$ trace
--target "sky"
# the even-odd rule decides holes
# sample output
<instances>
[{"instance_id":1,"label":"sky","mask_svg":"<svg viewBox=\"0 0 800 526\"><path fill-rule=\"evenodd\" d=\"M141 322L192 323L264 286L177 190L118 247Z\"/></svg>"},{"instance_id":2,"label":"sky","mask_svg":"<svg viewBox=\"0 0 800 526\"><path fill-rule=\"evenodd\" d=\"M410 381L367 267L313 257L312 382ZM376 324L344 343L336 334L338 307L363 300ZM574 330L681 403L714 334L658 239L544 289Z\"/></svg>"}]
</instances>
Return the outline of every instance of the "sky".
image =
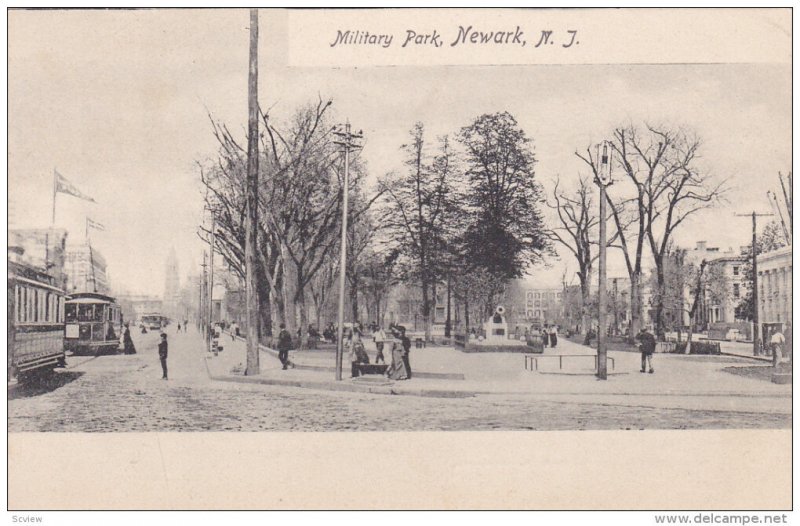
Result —
<instances>
[{"instance_id":1,"label":"sky","mask_svg":"<svg viewBox=\"0 0 800 526\"><path fill-rule=\"evenodd\" d=\"M105 231L92 232L92 243L107 259L109 276L116 291L156 294L163 292L166 257L175 248L182 278L199 270L204 246L195 233L204 216L197 164L214 156L216 145L208 122L209 111L243 139L247 116L248 12L223 10L203 11L146 10L142 11L14 11L9 14L9 107L8 170L12 227L44 227L50 225L54 168L98 202L94 205L59 193L56 224L70 230L70 241L82 242L86 217L105 225ZM676 65L581 65L288 67L286 56L286 30L271 12L261 11L259 100L279 120L288 118L297 106L321 98L331 98L338 121L348 120L366 136L362 154L371 180L402 168L400 148L416 120L425 123L428 138L455 133L483 113L509 110L534 143L537 178L547 190L558 176L567 185L586 171L574 152L607 137L614 125L650 122L693 129L703 140L701 165L712 177L728 179L731 190L723 207L695 216L675 236L683 247L705 239L713 246L738 247L749 242L751 221L733 214L769 210L765 190L778 188L777 174L791 169L791 65L764 63ZM570 276L575 266L562 250L562 260L530 271L530 282L545 286L560 285L565 262ZM612 253L608 275L625 275L620 257Z\"/></svg>"}]
</instances>

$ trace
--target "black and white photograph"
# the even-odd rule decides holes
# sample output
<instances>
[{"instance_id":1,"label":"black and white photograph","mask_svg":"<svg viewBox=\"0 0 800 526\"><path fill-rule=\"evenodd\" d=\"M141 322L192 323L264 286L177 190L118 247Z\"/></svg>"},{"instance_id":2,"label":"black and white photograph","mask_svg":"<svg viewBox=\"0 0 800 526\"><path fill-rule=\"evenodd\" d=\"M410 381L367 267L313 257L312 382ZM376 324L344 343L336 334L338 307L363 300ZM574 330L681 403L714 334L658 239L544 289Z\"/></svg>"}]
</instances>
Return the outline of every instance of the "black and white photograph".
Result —
<instances>
[{"instance_id":1,"label":"black and white photograph","mask_svg":"<svg viewBox=\"0 0 800 526\"><path fill-rule=\"evenodd\" d=\"M59 490L50 499L29 485L46 472L35 449L55 458L102 443L122 459L127 446L108 447L116 440L137 442L162 460L109 461L110 469L145 472L166 490L124 502L121 487L93 497L96 509L706 509L791 509L792 349L792 10L776 9L20 9L7 10L7 252L7 405L9 509L92 509L67 470L56 470ZM413 474L403 487L425 486L435 475L417 467L416 439L442 441L452 453L480 438L496 456L513 443L524 460L573 478L580 464L569 448L601 440L619 446L640 442L644 473L677 461L699 467L691 485L723 478L719 499L687 491L670 494L671 479L648 496L572 497L517 494L518 479L495 472L487 500L471 500L479 490L468 483L451 501L442 487L415 502L391 491L376 501L362 483L332 496L233 498L159 500L190 477L164 448L211 463L226 439L246 441L258 457L288 453L310 463L305 440L347 449L348 473L394 470ZM727 474L771 479L743 500L726 500L731 477L702 462L726 448L743 460ZM600 458L636 481L632 456ZM228 450L228 478L245 469L248 457ZM67 464L87 477L105 463L82 465L78 454Z\"/></svg>"}]
</instances>

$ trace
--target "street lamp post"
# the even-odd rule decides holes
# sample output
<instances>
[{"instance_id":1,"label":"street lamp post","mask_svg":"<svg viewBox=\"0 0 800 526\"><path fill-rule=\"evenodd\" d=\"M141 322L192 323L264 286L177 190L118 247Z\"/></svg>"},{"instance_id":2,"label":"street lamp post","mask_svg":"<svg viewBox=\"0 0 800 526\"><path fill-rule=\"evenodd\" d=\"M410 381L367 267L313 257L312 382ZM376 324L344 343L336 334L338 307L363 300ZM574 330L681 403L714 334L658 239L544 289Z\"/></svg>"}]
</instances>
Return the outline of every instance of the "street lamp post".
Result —
<instances>
[{"instance_id":1,"label":"street lamp post","mask_svg":"<svg viewBox=\"0 0 800 526\"><path fill-rule=\"evenodd\" d=\"M600 191L599 222L599 270L598 299L598 329L597 370L596 374L599 379L607 380L607 349L605 323L606 297L606 275L607 271L606 256L607 249L606 244L606 188L611 182L611 149L607 140L597 146L597 165L595 182L599 187Z\"/></svg>"},{"instance_id":2,"label":"street lamp post","mask_svg":"<svg viewBox=\"0 0 800 526\"><path fill-rule=\"evenodd\" d=\"M338 315L338 324L336 354L335 379L338 381L342 380L343 343L344 307L346 268L347 234L348 218L350 150L358 147L357 140L363 138L363 134L359 131L358 133L351 133L351 125L347 121L343 131L336 127L333 132L338 138L332 142L343 147L344 155L343 207L342 217L339 288Z\"/></svg>"}]
</instances>

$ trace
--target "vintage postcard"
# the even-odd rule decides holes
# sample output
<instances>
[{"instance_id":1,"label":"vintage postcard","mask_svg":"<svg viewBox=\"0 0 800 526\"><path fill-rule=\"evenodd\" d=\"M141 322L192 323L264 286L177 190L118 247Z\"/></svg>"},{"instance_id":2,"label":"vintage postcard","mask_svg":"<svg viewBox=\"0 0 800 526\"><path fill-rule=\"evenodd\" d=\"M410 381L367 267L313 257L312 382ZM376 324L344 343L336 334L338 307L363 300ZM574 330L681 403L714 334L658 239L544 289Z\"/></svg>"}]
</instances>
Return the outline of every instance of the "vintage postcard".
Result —
<instances>
[{"instance_id":1,"label":"vintage postcard","mask_svg":"<svg viewBox=\"0 0 800 526\"><path fill-rule=\"evenodd\" d=\"M788 510L792 508L792 9L413 9L12 9L8 11L8 506L10 510L275 509Z\"/></svg>"}]
</instances>

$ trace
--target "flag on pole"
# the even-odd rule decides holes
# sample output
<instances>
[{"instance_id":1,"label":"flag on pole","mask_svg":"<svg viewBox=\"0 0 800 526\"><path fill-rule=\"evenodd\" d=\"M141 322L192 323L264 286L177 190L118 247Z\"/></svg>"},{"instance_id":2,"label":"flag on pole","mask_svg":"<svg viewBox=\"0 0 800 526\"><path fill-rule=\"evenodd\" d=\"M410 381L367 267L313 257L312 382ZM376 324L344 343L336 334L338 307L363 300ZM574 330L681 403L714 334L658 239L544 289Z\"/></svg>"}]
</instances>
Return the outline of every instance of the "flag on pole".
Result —
<instances>
[{"instance_id":1,"label":"flag on pole","mask_svg":"<svg viewBox=\"0 0 800 526\"><path fill-rule=\"evenodd\" d=\"M100 231L105 231L105 229L104 225L94 221L91 219L87 217L86 219L87 223L87 228L93 228Z\"/></svg>"},{"instance_id":2,"label":"flag on pole","mask_svg":"<svg viewBox=\"0 0 800 526\"><path fill-rule=\"evenodd\" d=\"M96 201L91 197L85 194L75 187L72 183L55 170L56 181L55 186L55 192L65 193L84 200L95 203Z\"/></svg>"}]
</instances>

